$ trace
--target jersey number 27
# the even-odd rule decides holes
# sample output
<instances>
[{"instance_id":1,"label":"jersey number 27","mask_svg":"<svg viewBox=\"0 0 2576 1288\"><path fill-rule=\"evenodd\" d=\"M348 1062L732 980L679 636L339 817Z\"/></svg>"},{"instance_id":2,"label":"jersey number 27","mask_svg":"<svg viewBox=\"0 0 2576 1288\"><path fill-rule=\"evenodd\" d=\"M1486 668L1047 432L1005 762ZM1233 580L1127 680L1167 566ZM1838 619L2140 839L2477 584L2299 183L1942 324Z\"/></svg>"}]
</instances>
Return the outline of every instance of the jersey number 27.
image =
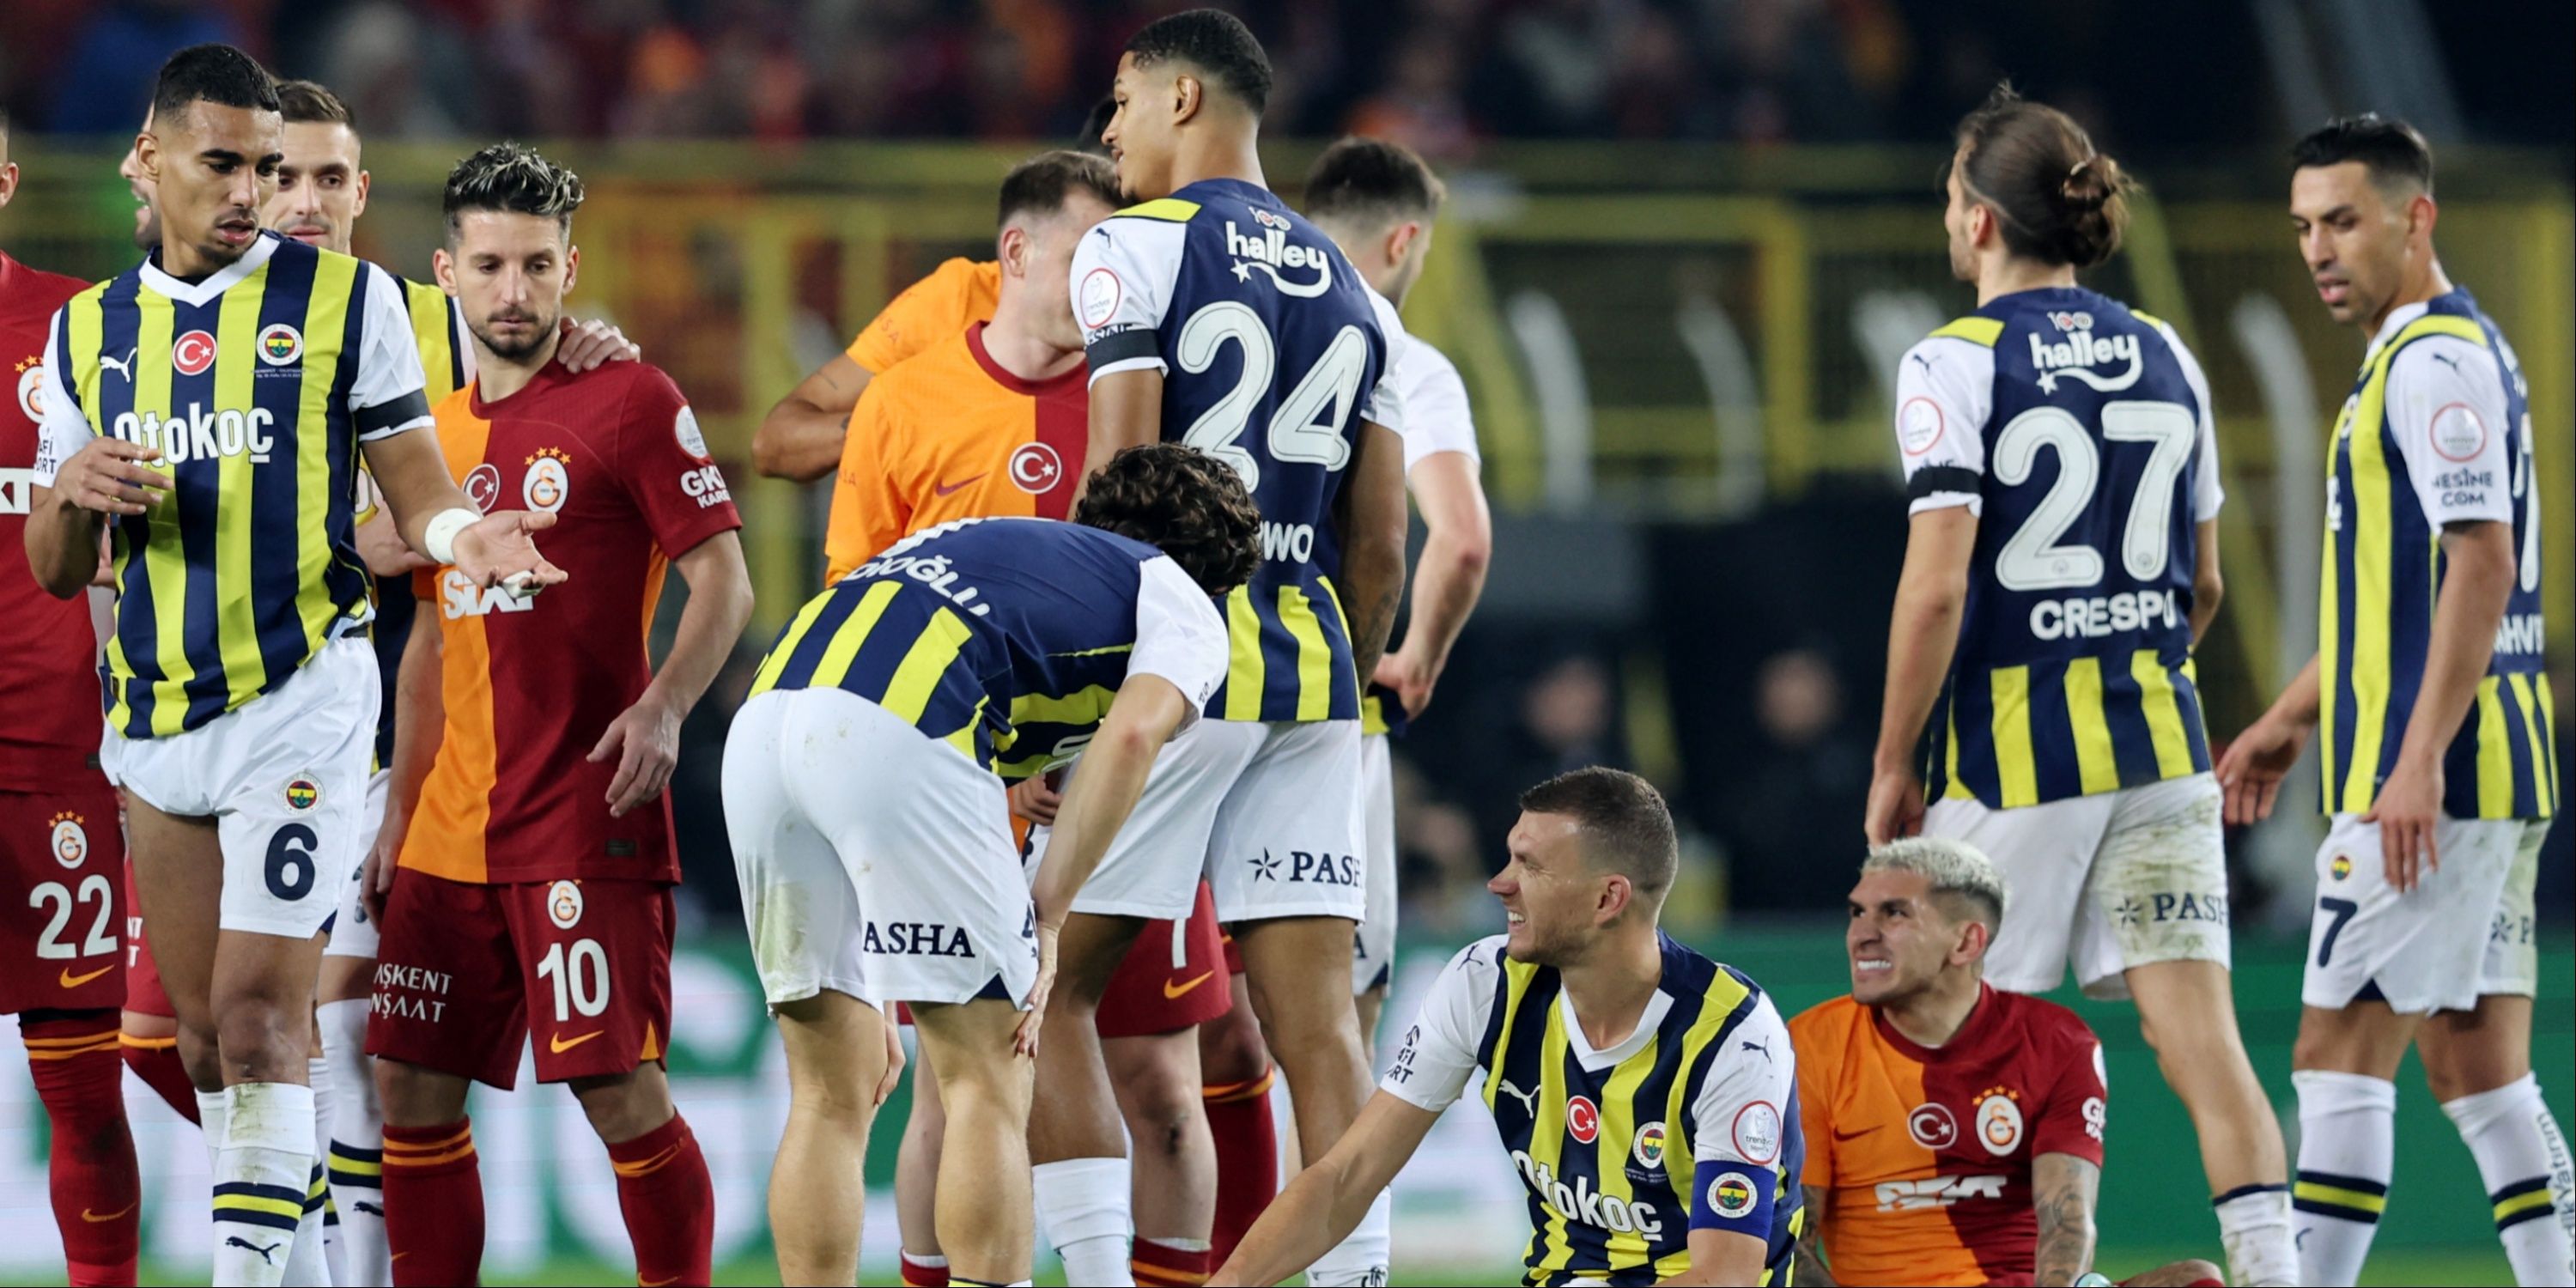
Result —
<instances>
[{"instance_id":1,"label":"jersey number 27","mask_svg":"<svg viewBox=\"0 0 2576 1288\"><path fill-rule=\"evenodd\" d=\"M1997 554L1995 576L2004 588L2022 592L2091 587L2101 583L2106 566L2103 554L2088 546L2057 544L2071 526L2094 505L2101 475L2100 451L2083 423L2064 409L2042 406L2022 413L2004 426L1994 445L1993 475L2006 485L2018 486L2030 480L2041 447L2053 448L2060 468L2051 487ZM2121 557L2126 573L2142 583L2157 580L2165 573L2173 547L2168 522L2174 494L2194 445L2198 422L2190 408L2164 401L2107 402L2098 413L2102 437L2113 442L2144 442L2152 447L2123 526Z\"/></svg>"}]
</instances>

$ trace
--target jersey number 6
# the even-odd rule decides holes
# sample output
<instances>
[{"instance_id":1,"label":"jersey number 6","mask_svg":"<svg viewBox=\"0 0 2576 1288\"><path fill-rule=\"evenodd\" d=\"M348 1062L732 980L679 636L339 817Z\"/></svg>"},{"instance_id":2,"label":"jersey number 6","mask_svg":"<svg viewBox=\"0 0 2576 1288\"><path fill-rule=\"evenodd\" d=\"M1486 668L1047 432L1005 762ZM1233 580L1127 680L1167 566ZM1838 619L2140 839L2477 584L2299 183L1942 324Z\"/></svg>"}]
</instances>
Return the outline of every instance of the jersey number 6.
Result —
<instances>
[{"instance_id":1,"label":"jersey number 6","mask_svg":"<svg viewBox=\"0 0 2576 1288\"><path fill-rule=\"evenodd\" d=\"M1225 301L1206 306L1190 316L1179 331L1176 356L1181 370L1196 375L1211 369L1223 344L1232 340L1241 352L1241 367L1233 388L1192 422L1180 441L1234 466L1248 490L1259 488L1260 459L1237 443L1261 399L1271 388L1277 360L1276 344L1256 311L1239 302ZM1311 463L1336 472L1347 464L1351 447L1343 432L1366 368L1367 340L1360 328L1344 325L1316 362L1279 403L1267 429L1267 454L1276 461Z\"/></svg>"},{"instance_id":2,"label":"jersey number 6","mask_svg":"<svg viewBox=\"0 0 2576 1288\"><path fill-rule=\"evenodd\" d=\"M2104 579L2104 556L2088 546L2055 544L2094 503L2101 472L2100 453L2086 427L2071 413L2051 406L2023 412L2006 425L1995 441L1993 469L1996 479L2014 487L2030 480L2041 446L2055 448L2060 467L2055 482L1996 555L1996 578L2006 589L2026 592L2096 586ZM2168 522L2173 496L2195 440L2196 420L2189 408L2164 401L2107 402L2098 413L2102 437L2115 442L2144 442L2152 446L2123 526L2122 563L2129 576L2141 582L2158 580L2166 571L2172 547Z\"/></svg>"}]
</instances>

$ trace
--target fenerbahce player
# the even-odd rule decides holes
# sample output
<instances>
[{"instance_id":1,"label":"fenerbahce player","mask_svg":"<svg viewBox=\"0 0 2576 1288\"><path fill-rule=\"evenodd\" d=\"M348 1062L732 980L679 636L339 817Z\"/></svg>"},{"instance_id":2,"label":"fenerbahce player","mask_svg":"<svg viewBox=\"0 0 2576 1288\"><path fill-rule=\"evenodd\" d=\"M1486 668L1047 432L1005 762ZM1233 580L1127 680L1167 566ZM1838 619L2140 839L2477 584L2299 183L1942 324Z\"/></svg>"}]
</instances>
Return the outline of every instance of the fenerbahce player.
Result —
<instances>
[{"instance_id":1,"label":"fenerbahce player","mask_svg":"<svg viewBox=\"0 0 2576 1288\"><path fill-rule=\"evenodd\" d=\"M438 630L414 630L404 653L392 792L369 876L382 941L369 1043L383 1097L386 1230L396 1284L473 1283L482 1250L482 1197L465 1102L469 1079L509 1088L532 1033L538 1079L568 1084L609 1152L642 1283L707 1283L714 1204L704 1156L672 1103L661 1062L670 1028L671 885L679 878L663 787L675 762L679 725L726 657L752 607L735 512L684 399L663 372L637 361L571 374L556 359L559 311L580 263L568 231L582 188L573 174L512 143L468 157L448 179L441 281L463 304L480 374L435 409L444 457L469 495L519 499L557 517L549 548L570 576L564 587L532 600L479 591L444 568L416 574L415 589ZM650 670L645 638L666 563L676 561L691 591L663 668Z\"/></svg>"}]
</instances>

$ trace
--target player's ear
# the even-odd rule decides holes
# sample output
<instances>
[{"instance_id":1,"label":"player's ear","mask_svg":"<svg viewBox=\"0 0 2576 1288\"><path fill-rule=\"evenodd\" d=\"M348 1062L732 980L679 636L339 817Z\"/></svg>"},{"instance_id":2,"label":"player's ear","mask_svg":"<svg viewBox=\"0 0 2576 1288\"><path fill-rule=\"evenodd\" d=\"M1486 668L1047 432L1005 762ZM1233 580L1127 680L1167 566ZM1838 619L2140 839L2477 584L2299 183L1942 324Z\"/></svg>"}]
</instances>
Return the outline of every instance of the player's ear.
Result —
<instances>
[{"instance_id":1,"label":"player's ear","mask_svg":"<svg viewBox=\"0 0 2576 1288\"><path fill-rule=\"evenodd\" d=\"M996 237L997 261L1006 275L1023 277L1027 274L1030 255L1029 237L1026 230L1015 224L1004 228Z\"/></svg>"},{"instance_id":2,"label":"player's ear","mask_svg":"<svg viewBox=\"0 0 2576 1288\"><path fill-rule=\"evenodd\" d=\"M1983 920L1971 917L1962 924L1959 942L1952 952L1953 960L1961 964L1980 962L1984 957L1991 943L1991 931Z\"/></svg>"},{"instance_id":3,"label":"player's ear","mask_svg":"<svg viewBox=\"0 0 2576 1288\"><path fill-rule=\"evenodd\" d=\"M2420 239L2429 243L2438 215L2438 208L2430 193L2419 193L2412 197L2408 204L2408 233L2410 240Z\"/></svg>"},{"instance_id":4,"label":"player's ear","mask_svg":"<svg viewBox=\"0 0 2576 1288\"><path fill-rule=\"evenodd\" d=\"M562 289L565 294L569 294L574 288L577 280L580 257L580 251L577 244L568 244L565 251L564 262L564 277Z\"/></svg>"},{"instance_id":5,"label":"player's ear","mask_svg":"<svg viewBox=\"0 0 2576 1288\"><path fill-rule=\"evenodd\" d=\"M1198 112L1204 101L1204 86L1199 77L1184 72L1174 75L1172 92L1174 109L1173 120L1175 125L1187 122Z\"/></svg>"},{"instance_id":6,"label":"player's ear","mask_svg":"<svg viewBox=\"0 0 2576 1288\"><path fill-rule=\"evenodd\" d=\"M5 206L13 196L18 182L19 168L15 162L0 163L0 206Z\"/></svg>"},{"instance_id":7,"label":"player's ear","mask_svg":"<svg viewBox=\"0 0 2576 1288\"><path fill-rule=\"evenodd\" d=\"M445 293L452 297L458 294L454 259L449 250L444 246L434 249L432 264L434 281Z\"/></svg>"},{"instance_id":8,"label":"player's ear","mask_svg":"<svg viewBox=\"0 0 2576 1288\"><path fill-rule=\"evenodd\" d=\"M1421 231L1423 226L1417 221L1405 221L1398 224L1386 234L1385 253L1389 263L1401 264Z\"/></svg>"},{"instance_id":9,"label":"player's ear","mask_svg":"<svg viewBox=\"0 0 2576 1288\"><path fill-rule=\"evenodd\" d=\"M368 171L360 170L354 179L355 199L351 215L352 220L364 213L371 185L371 176Z\"/></svg>"},{"instance_id":10,"label":"player's ear","mask_svg":"<svg viewBox=\"0 0 2576 1288\"><path fill-rule=\"evenodd\" d=\"M1613 873L1606 878L1596 904L1596 924L1607 925L1617 921L1635 901L1635 892L1632 882L1624 875Z\"/></svg>"}]
</instances>

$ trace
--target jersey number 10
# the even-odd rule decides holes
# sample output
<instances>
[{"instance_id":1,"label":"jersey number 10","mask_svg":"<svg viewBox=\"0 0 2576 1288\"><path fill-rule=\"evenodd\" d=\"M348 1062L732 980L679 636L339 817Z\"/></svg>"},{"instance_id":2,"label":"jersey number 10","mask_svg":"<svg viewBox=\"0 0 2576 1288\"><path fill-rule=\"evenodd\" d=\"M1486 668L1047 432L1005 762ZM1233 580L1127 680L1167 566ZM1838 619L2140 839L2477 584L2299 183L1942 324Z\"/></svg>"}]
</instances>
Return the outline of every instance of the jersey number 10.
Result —
<instances>
[{"instance_id":1,"label":"jersey number 10","mask_svg":"<svg viewBox=\"0 0 2576 1288\"><path fill-rule=\"evenodd\" d=\"M1272 388L1278 348L1258 314L1247 305L1226 300L1206 306L1190 316L1177 335L1177 360L1182 371L1196 375L1210 370L1221 347L1230 340L1240 348L1241 366L1233 388L1192 422L1180 441L1234 466L1248 489L1258 489L1261 472L1259 458L1238 444L1254 409ZM1340 471L1348 462L1351 446L1343 431L1366 369L1367 339L1358 326L1344 325L1316 362L1280 401L1267 429L1267 450L1272 460L1318 464L1328 471Z\"/></svg>"},{"instance_id":2,"label":"jersey number 10","mask_svg":"<svg viewBox=\"0 0 2576 1288\"><path fill-rule=\"evenodd\" d=\"M2057 545L2068 529L2094 505L2101 475L2100 451L2083 423L2066 410L2043 406L2023 413L2005 425L1994 445L1993 474L2002 483L2015 487L2030 480L2041 447L2054 448L2060 465L2056 479L2019 528L2004 543L1996 557L1995 577L2004 588L2023 592L2098 586L2106 568L2103 554L2086 545ZM2174 546L2168 525L2174 493L2193 448L2198 423L2190 408L2164 401L2107 402L2098 413L2102 437L2115 442L2144 442L2152 447L2124 523L2121 554L2124 568L2136 581L2151 582L2164 576Z\"/></svg>"}]
</instances>

